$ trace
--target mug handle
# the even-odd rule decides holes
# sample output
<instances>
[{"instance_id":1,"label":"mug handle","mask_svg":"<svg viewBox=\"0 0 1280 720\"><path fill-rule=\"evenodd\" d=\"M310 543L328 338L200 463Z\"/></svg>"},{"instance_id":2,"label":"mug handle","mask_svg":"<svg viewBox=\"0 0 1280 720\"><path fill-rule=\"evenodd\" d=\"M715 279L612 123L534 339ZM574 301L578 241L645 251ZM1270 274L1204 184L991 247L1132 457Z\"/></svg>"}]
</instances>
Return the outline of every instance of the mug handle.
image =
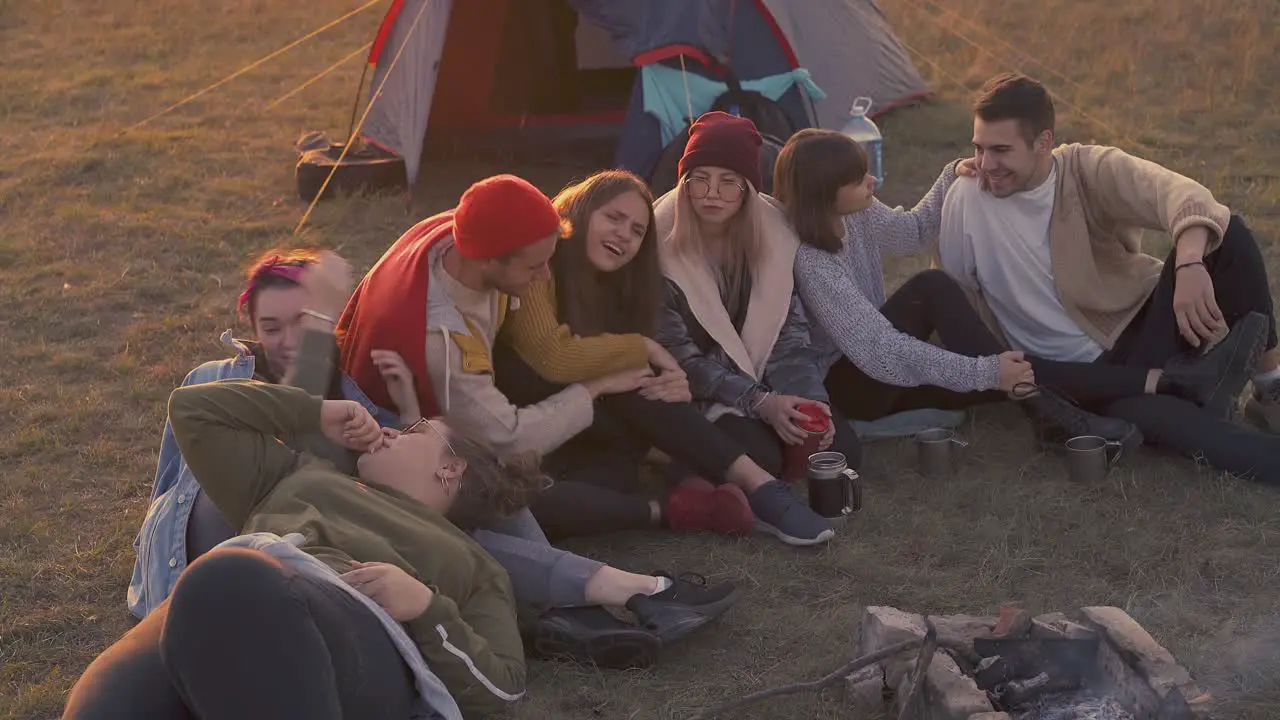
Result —
<instances>
[{"instance_id":1,"label":"mug handle","mask_svg":"<svg viewBox=\"0 0 1280 720\"><path fill-rule=\"evenodd\" d=\"M1122 443L1118 441L1107 441L1105 447L1108 457L1107 464L1108 470L1114 468L1119 462L1124 453L1124 447ZM1114 455L1109 451L1114 449Z\"/></svg>"},{"instance_id":2,"label":"mug handle","mask_svg":"<svg viewBox=\"0 0 1280 720\"><path fill-rule=\"evenodd\" d=\"M969 441L963 439L957 435L953 435L950 442L957 446L959 451L953 459L953 463L958 463L963 460L969 450L971 445Z\"/></svg>"},{"instance_id":3,"label":"mug handle","mask_svg":"<svg viewBox=\"0 0 1280 720\"><path fill-rule=\"evenodd\" d=\"M843 479L842 488L842 504L841 515L847 515L862 508L862 490L860 484L860 476L852 468L847 468L840 473Z\"/></svg>"}]
</instances>

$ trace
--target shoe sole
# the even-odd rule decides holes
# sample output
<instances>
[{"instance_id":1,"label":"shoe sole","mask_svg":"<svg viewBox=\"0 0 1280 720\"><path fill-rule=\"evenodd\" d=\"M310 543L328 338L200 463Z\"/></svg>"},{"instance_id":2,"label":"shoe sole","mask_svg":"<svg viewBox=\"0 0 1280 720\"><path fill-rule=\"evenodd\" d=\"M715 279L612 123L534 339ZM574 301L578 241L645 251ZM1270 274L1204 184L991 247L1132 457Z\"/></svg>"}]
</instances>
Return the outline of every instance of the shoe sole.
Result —
<instances>
[{"instance_id":1,"label":"shoe sole","mask_svg":"<svg viewBox=\"0 0 1280 720\"><path fill-rule=\"evenodd\" d=\"M1224 417L1230 417L1231 405L1240 394L1251 377L1251 373L1262 353L1266 328L1264 316L1257 313L1249 313L1233 327L1224 343L1235 333L1246 333L1245 340L1234 348L1225 370L1203 406L1215 414Z\"/></svg>"},{"instance_id":2,"label":"shoe sole","mask_svg":"<svg viewBox=\"0 0 1280 720\"><path fill-rule=\"evenodd\" d=\"M649 667L656 662L662 646L661 640L653 634L643 630L612 632L584 640L556 626L543 625L538 630L534 643L534 649L538 656L545 659L567 659L578 663L611 669L628 669Z\"/></svg>"},{"instance_id":3,"label":"shoe sole","mask_svg":"<svg viewBox=\"0 0 1280 720\"><path fill-rule=\"evenodd\" d=\"M813 539L799 538L788 535L776 527L756 518L755 525L756 531L772 535L784 543L792 546L801 547L813 546L827 542L833 538L835 534L834 529L828 528Z\"/></svg>"}]
</instances>

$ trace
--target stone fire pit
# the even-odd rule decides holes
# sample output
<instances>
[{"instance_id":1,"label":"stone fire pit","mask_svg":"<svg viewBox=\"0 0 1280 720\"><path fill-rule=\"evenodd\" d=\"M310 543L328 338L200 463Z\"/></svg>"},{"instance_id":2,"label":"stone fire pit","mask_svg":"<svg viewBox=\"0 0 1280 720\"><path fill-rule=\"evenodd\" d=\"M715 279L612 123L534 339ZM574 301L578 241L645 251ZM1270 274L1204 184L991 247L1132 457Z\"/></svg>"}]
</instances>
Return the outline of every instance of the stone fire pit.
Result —
<instances>
[{"instance_id":1,"label":"stone fire pit","mask_svg":"<svg viewBox=\"0 0 1280 720\"><path fill-rule=\"evenodd\" d=\"M910 692L919 652L904 652L847 677L845 684L850 701L865 708L894 702L893 716L918 720L1207 720L1210 700L1173 656L1124 611L1114 607L1086 607L1070 613L1052 613L1035 617L1012 605L998 617L930 616L939 642L915 693ZM925 618L890 607L868 607L862 617L858 655L865 655L926 634ZM906 701L912 706L901 716Z\"/></svg>"}]
</instances>

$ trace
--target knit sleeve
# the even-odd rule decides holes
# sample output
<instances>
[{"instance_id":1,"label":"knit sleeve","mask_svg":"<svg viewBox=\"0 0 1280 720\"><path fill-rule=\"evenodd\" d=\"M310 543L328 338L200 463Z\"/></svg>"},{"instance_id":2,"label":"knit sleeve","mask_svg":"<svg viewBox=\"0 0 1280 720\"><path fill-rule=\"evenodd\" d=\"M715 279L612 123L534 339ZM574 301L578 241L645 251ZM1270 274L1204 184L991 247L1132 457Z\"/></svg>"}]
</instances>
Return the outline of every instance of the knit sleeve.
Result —
<instances>
[{"instance_id":1,"label":"knit sleeve","mask_svg":"<svg viewBox=\"0 0 1280 720\"><path fill-rule=\"evenodd\" d=\"M567 324L560 323L556 315L555 290L554 280L534 285L521 299L520 307L509 314L503 324L500 339L511 346L523 360L541 377L550 382L563 385L585 381L623 370L645 367L648 363L648 350L644 336L637 334L605 334L588 337L575 335Z\"/></svg>"},{"instance_id":2,"label":"knit sleeve","mask_svg":"<svg viewBox=\"0 0 1280 720\"><path fill-rule=\"evenodd\" d=\"M1079 165L1078 175L1086 191L1089 204L1102 210L1111 222L1167 231L1176 240L1188 228L1202 226L1209 231L1210 241L1205 253L1211 252L1218 247L1230 221L1230 210L1214 198L1212 192L1198 182L1157 164L1128 154L1117 148L1097 146L1073 146Z\"/></svg>"},{"instance_id":3,"label":"knit sleeve","mask_svg":"<svg viewBox=\"0 0 1280 720\"><path fill-rule=\"evenodd\" d=\"M914 254L923 251L937 239L941 222L943 204L948 191L957 178L956 171L957 161L953 161L946 166L929 191L910 211L901 207L891 208L877 199L870 208L845 217L845 223L851 236L860 236L875 244L885 253L896 255Z\"/></svg>"},{"instance_id":4,"label":"knit sleeve","mask_svg":"<svg viewBox=\"0 0 1280 720\"><path fill-rule=\"evenodd\" d=\"M804 245L797 254L795 268L797 287L811 321L821 326L844 355L869 377L891 385L905 387L932 385L959 392L991 390L999 387L999 360L997 356L973 358L956 354L898 331L865 296L843 264L841 256Z\"/></svg>"}]
</instances>

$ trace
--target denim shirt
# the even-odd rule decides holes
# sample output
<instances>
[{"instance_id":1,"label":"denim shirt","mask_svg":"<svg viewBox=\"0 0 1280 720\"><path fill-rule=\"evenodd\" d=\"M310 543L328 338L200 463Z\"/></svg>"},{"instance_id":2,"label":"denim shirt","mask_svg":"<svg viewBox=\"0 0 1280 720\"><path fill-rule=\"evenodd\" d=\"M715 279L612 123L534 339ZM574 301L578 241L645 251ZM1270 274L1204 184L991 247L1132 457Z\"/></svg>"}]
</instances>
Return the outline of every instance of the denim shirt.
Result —
<instances>
[{"instance_id":1,"label":"denim shirt","mask_svg":"<svg viewBox=\"0 0 1280 720\"><path fill-rule=\"evenodd\" d=\"M145 617L169 596L187 564L187 526L200 486L182 456L170 424L166 419L149 508L134 543L136 559L127 593L128 609L138 618ZM228 380L253 378L255 369L255 358L251 350L228 330L220 336L220 341L234 350L235 357L203 363L187 375L181 386ZM341 384L344 397L364 405L382 426L398 423L398 415L374 405L352 379L343 374Z\"/></svg>"}]
</instances>

